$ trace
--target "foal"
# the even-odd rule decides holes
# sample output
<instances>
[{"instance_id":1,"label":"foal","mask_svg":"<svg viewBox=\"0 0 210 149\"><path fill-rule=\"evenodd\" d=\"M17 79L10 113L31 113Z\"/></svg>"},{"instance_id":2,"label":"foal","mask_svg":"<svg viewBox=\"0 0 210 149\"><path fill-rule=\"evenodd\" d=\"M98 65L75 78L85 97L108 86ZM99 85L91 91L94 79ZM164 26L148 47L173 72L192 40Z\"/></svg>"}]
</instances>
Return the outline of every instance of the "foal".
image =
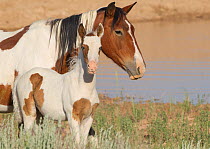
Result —
<instances>
[{"instance_id":1,"label":"foal","mask_svg":"<svg viewBox=\"0 0 210 149\"><path fill-rule=\"evenodd\" d=\"M31 129L36 119L37 109L43 116L47 116L55 120L68 120L71 130L72 134L74 134L77 143L85 143L93 120L92 116L99 103L99 100L95 85L96 83L96 76L95 74L101 46L101 38L103 34L104 30L103 26L100 23L96 31L96 32L86 35L86 32L82 24L79 25L78 32L83 42L82 43L79 50L77 59L73 69L67 73L63 74L59 74L53 70L45 68L34 68L24 74L16 79L14 88L13 89L13 100L15 108L14 108L16 116L19 120L19 123L23 121L25 130Z\"/></svg>"}]
</instances>

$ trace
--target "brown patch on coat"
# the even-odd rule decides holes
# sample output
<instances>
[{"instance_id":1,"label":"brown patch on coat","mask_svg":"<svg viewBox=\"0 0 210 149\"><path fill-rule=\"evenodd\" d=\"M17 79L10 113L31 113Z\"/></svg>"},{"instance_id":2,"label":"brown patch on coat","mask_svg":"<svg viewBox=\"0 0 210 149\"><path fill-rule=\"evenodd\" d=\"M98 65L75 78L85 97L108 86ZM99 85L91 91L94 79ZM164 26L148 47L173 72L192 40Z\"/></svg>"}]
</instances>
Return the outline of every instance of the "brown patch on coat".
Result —
<instances>
[{"instance_id":1,"label":"brown patch on coat","mask_svg":"<svg viewBox=\"0 0 210 149\"><path fill-rule=\"evenodd\" d=\"M53 70L54 70L60 74L63 74L68 72L69 70L70 65L70 61L69 61L71 57L78 56L78 48L76 49L74 49L71 53L67 52L64 56L63 58L59 58L56 62L55 67L50 68Z\"/></svg>"},{"instance_id":2,"label":"brown patch on coat","mask_svg":"<svg viewBox=\"0 0 210 149\"><path fill-rule=\"evenodd\" d=\"M83 51L84 59L87 64L88 62L88 56L89 46L84 44L83 43L83 48L84 46Z\"/></svg>"},{"instance_id":3,"label":"brown patch on coat","mask_svg":"<svg viewBox=\"0 0 210 149\"><path fill-rule=\"evenodd\" d=\"M25 103L25 106L24 104L23 109L25 113L25 115L30 116L36 117L36 111L35 104L33 96L33 92L32 90L29 94L29 97L24 99Z\"/></svg>"},{"instance_id":4,"label":"brown patch on coat","mask_svg":"<svg viewBox=\"0 0 210 149\"><path fill-rule=\"evenodd\" d=\"M36 115L36 107L37 105L40 109L43 105L44 100L44 96L43 89L40 89L43 79L43 78L40 74L36 73L34 74L32 74L30 78L30 82L32 83L32 90L29 94L29 97L24 99L25 103L25 106L24 104L23 109L25 113L27 116L31 116L35 117ZM35 104L36 101L36 106Z\"/></svg>"},{"instance_id":5,"label":"brown patch on coat","mask_svg":"<svg viewBox=\"0 0 210 149\"><path fill-rule=\"evenodd\" d=\"M14 73L14 77L15 79L18 75L18 71L16 69Z\"/></svg>"},{"instance_id":6,"label":"brown patch on coat","mask_svg":"<svg viewBox=\"0 0 210 149\"><path fill-rule=\"evenodd\" d=\"M12 92L11 85L0 85L0 104L2 105L9 106L7 105L12 105L13 103L11 99Z\"/></svg>"},{"instance_id":7,"label":"brown patch on coat","mask_svg":"<svg viewBox=\"0 0 210 149\"><path fill-rule=\"evenodd\" d=\"M0 49L3 50L8 50L13 48L24 34L28 31L30 26L25 26L27 27L24 27L22 31L19 32L13 36L3 40L3 41L0 42Z\"/></svg>"},{"instance_id":8,"label":"brown patch on coat","mask_svg":"<svg viewBox=\"0 0 210 149\"><path fill-rule=\"evenodd\" d=\"M70 56L71 55L67 52L64 56L63 58L59 58L56 62L55 65L56 66L52 68L55 68L52 70L54 70L60 74L64 74L64 73L68 72L68 66L67 61Z\"/></svg>"},{"instance_id":9,"label":"brown patch on coat","mask_svg":"<svg viewBox=\"0 0 210 149\"><path fill-rule=\"evenodd\" d=\"M40 109L43 105L44 101L44 94L43 89L40 89L43 79L43 77L37 73L33 74L32 74L30 78L31 84L32 82L33 89L33 93L34 99L36 103L36 104Z\"/></svg>"},{"instance_id":10,"label":"brown patch on coat","mask_svg":"<svg viewBox=\"0 0 210 149\"><path fill-rule=\"evenodd\" d=\"M50 68L55 71L56 71L56 68L54 67Z\"/></svg>"},{"instance_id":11,"label":"brown patch on coat","mask_svg":"<svg viewBox=\"0 0 210 149\"><path fill-rule=\"evenodd\" d=\"M76 101L75 103L74 101L73 108L73 112L72 110L73 118L80 123L86 118L91 115L92 109L91 104L89 100L84 98L80 98L82 99Z\"/></svg>"},{"instance_id":12,"label":"brown patch on coat","mask_svg":"<svg viewBox=\"0 0 210 149\"><path fill-rule=\"evenodd\" d=\"M92 107L92 111L91 114L93 117L96 110L99 105L99 103L95 103Z\"/></svg>"}]
</instances>

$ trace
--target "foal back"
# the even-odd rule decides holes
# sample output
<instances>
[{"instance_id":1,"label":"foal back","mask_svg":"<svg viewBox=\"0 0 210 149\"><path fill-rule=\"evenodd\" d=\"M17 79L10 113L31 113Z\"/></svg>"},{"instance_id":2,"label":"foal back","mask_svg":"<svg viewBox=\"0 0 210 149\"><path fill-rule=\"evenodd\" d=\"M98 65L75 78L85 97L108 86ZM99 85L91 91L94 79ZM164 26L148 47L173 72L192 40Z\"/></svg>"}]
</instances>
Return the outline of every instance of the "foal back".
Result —
<instances>
[{"instance_id":1,"label":"foal back","mask_svg":"<svg viewBox=\"0 0 210 149\"><path fill-rule=\"evenodd\" d=\"M66 119L65 114L63 111L62 100L62 96L61 98L62 92L63 84L63 78L56 72L52 70L45 68L40 68L36 67L38 68L34 68L26 73L20 77L16 79L15 84L13 90L13 94L14 110L16 117L20 123L21 122L23 121L23 117L33 120L36 119L37 109L39 110L42 115L47 115L53 119L59 119L64 120ZM20 109L22 112L21 116L20 114Z\"/></svg>"}]
</instances>

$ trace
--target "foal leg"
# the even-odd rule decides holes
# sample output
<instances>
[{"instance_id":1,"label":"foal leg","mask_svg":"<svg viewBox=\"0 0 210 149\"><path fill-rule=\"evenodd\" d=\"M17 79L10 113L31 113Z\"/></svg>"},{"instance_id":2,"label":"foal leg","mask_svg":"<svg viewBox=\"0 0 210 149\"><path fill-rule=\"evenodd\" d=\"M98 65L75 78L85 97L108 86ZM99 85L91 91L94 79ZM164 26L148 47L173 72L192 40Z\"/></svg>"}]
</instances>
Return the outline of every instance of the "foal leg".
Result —
<instances>
[{"instance_id":1,"label":"foal leg","mask_svg":"<svg viewBox=\"0 0 210 149\"><path fill-rule=\"evenodd\" d=\"M25 130L29 130L33 128L33 125L36 119L36 116L25 116L27 117L23 117L24 121L24 128Z\"/></svg>"},{"instance_id":2,"label":"foal leg","mask_svg":"<svg viewBox=\"0 0 210 149\"><path fill-rule=\"evenodd\" d=\"M30 92L29 97L28 99L24 99L25 103L26 104L22 106L23 119L24 123L24 129L27 130L31 129L32 128L34 123L36 119L36 108L33 96L32 92L31 94Z\"/></svg>"},{"instance_id":3,"label":"foal leg","mask_svg":"<svg viewBox=\"0 0 210 149\"><path fill-rule=\"evenodd\" d=\"M69 113L68 112L67 117L69 123L71 134L75 140L77 145L81 144L80 143L80 125L78 121L77 121L73 118L71 113Z\"/></svg>"},{"instance_id":4,"label":"foal leg","mask_svg":"<svg viewBox=\"0 0 210 149\"><path fill-rule=\"evenodd\" d=\"M87 141L87 138L93 121L93 118L90 116L88 117L82 121L81 126L81 133L80 133L82 140L84 143L83 145L86 145Z\"/></svg>"},{"instance_id":5,"label":"foal leg","mask_svg":"<svg viewBox=\"0 0 210 149\"><path fill-rule=\"evenodd\" d=\"M43 91L44 90L40 89L42 84L43 78L39 73L34 73L36 74L32 74L29 79L32 86L32 90L30 91L28 99L24 99L25 101L25 105L23 107L23 113L24 125L25 129L29 129L33 126L34 122L36 119L36 105L38 106L42 105L42 102L38 102L43 100ZM36 100L36 104L35 102Z\"/></svg>"}]
</instances>

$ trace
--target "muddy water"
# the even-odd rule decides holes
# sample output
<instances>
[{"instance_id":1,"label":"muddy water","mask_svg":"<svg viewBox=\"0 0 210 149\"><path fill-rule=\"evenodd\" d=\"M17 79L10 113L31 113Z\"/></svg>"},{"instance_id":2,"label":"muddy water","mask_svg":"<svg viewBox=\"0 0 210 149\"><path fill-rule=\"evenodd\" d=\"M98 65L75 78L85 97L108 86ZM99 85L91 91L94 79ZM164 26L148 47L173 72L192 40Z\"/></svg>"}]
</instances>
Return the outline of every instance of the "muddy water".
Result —
<instances>
[{"instance_id":1,"label":"muddy water","mask_svg":"<svg viewBox=\"0 0 210 149\"><path fill-rule=\"evenodd\" d=\"M147 65L147 71L145 75L142 79L133 81L129 79L127 73L122 70L111 61L102 55L100 61L99 69L97 75L97 88L99 93L104 93L112 97L121 96L128 96L133 97L137 100L145 100L158 99L163 102L173 102L182 101L188 97L194 103L198 102L198 99L206 102L210 102L210 21L202 21L200 22L189 22L169 23L167 22L163 23L158 22L152 23L134 23L136 30L136 38L143 54Z\"/></svg>"}]
</instances>

